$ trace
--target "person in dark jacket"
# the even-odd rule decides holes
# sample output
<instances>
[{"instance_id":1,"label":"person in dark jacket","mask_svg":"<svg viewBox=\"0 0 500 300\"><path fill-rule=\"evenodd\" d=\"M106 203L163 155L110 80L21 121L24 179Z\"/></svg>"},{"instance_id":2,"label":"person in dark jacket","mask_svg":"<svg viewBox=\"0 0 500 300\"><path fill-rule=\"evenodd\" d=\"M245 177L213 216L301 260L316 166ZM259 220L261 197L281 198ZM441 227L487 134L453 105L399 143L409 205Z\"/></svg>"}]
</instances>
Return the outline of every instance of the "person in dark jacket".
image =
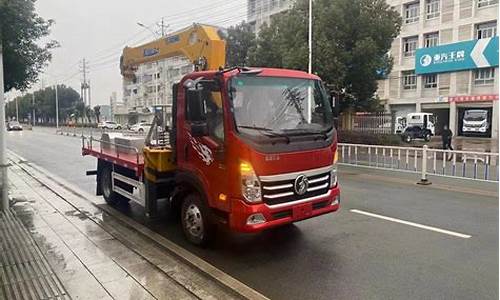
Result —
<instances>
[{"instance_id":1,"label":"person in dark jacket","mask_svg":"<svg viewBox=\"0 0 500 300\"><path fill-rule=\"evenodd\" d=\"M451 130L449 129L447 125L444 125L444 126L442 134L442 141L443 149L446 150L453 150L452 145L452 138L453 134Z\"/></svg>"}]
</instances>

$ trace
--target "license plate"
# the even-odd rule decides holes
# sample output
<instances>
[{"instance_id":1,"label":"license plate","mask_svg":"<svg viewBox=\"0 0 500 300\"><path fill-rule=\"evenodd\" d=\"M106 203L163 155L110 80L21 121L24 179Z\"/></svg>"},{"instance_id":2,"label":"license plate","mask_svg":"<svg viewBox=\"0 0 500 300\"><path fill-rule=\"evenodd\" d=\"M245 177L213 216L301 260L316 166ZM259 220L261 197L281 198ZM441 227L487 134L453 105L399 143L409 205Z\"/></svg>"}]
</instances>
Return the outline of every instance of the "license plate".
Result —
<instances>
[{"instance_id":1,"label":"license plate","mask_svg":"<svg viewBox=\"0 0 500 300\"><path fill-rule=\"evenodd\" d=\"M310 217L312 214L312 204L310 203L304 203L306 204L299 205L293 208L293 218L294 220L298 220Z\"/></svg>"}]
</instances>

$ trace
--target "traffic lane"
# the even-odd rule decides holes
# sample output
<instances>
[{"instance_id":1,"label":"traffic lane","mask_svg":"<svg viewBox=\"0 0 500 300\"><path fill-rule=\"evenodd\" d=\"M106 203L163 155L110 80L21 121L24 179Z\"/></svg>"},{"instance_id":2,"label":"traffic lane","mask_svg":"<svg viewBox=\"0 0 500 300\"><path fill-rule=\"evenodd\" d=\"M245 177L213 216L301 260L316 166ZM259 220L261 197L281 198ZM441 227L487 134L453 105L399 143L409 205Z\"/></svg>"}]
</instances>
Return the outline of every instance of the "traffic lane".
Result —
<instances>
[{"instance_id":1,"label":"traffic lane","mask_svg":"<svg viewBox=\"0 0 500 300\"><path fill-rule=\"evenodd\" d=\"M443 190L429 188L418 193L411 190L417 185L407 183L402 187L397 184L387 187L378 180L352 180L350 175L344 175L341 168L340 177L342 181L342 209L340 213L300 222L290 228L281 228L254 235L223 234L219 236L213 248L207 250L194 247L186 243L176 223L155 224L156 229L174 241L272 298L283 298L298 299L312 296L326 300L333 295L339 299L366 298L427 298L477 297L484 298L497 297L498 283L498 244L497 217L498 205L492 197L478 197L475 202L468 201L475 196L446 190L444 198L450 202L442 206L433 194ZM474 231L474 236L469 240L351 213L350 208L360 208L414 221L421 221L426 225L443 226L447 229L452 229L456 226L466 231ZM479 223L477 231L468 228L461 228L455 220L469 220L469 224ZM481 214L477 216L470 216L468 210L478 210ZM444 216L448 218L446 222L438 222ZM406 205L414 205L413 209L405 209ZM415 210L422 211L416 218ZM429 203L420 201L423 196ZM394 206L401 209L391 210ZM361 174L366 170L357 170ZM366 206L367 202L375 206ZM469 206L463 210L462 205Z\"/></svg>"},{"instance_id":2,"label":"traffic lane","mask_svg":"<svg viewBox=\"0 0 500 300\"><path fill-rule=\"evenodd\" d=\"M338 298L342 299L369 298L435 297L441 295L449 297L488 298L498 289L498 257L491 255L491 246L479 244L471 248L470 244L476 237L465 240L351 213L348 208L372 209L361 204L368 197L382 209L377 213L383 213L401 201L394 201L408 196L407 188L395 190L401 194L390 202L384 202L385 196L392 193L391 189L378 191L384 184L377 182L372 190L358 190L365 184L369 183L374 179L357 182L341 169L343 193L342 210L338 213L304 221L292 226L252 235L238 235L220 232L213 247L206 249L196 248L185 242L177 222L173 220L150 224L154 228L168 238L272 298L280 299L285 298L296 299L314 296L321 299ZM69 168L79 168L80 177L90 183L87 190L93 194L95 178L83 176L86 167L95 168L95 160L88 166L79 151L79 139L45 135L37 140L39 152L47 152L46 147L64 149L65 156L43 155L28 153L33 158L23 155L41 166L45 159L49 170L81 186L77 176L67 176ZM135 205L118 208L135 219L142 219L142 210ZM419 201L414 192L410 193L411 202ZM498 249L497 235L494 239L494 251ZM32 141L34 135L24 135ZM60 163L67 167L54 168ZM496 229L498 222L489 226ZM76 152L69 152L72 146Z\"/></svg>"},{"instance_id":3,"label":"traffic lane","mask_svg":"<svg viewBox=\"0 0 500 300\"><path fill-rule=\"evenodd\" d=\"M74 137L69 137L56 135L54 130L36 127L31 131L27 130L16 132L7 132L6 145L8 149L13 151L26 159L63 178L78 186L89 193L95 193L95 176L86 176L86 170L95 170L97 164L95 158L91 157L83 157L81 154L81 139Z\"/></svg>"},{"instance_id":4,"label":"traffic lane","mask_svg":"<svg viewBox=\"0 0 500 300\"><path fill-rule=\"evenodd\" d=\"M340 176L343 199L350 200L343 202L343 209L360 209L375 213L442 228L474 235L479 235L488 239L498 235L498 228L490 225L498 223L498 200L497 183L474 182L451 178L429 179L435 183L429 186L416 184L419 180L416 174L367 169L362 169L346 166L340 166ZM474 184L479 185L478 189L472 189Z\"/></svg>"},{"instance_id":5,"label":"traffic lane","mask_svg":"<svg viewBox=\"0 0 500 300\"><path fill-rule=\"evenodd\" d=\"M340 213L320 217L297 223L293 226L267 231L261 234L248 235L226 234L219 235L214 246L209 249L200 249L187 244L182 238L180 230L176 224L162 224L165 228L158 228L163 234L189 250L273 299L301 299L313 297L321 299L412 298L484 298L497 297L498 277L497 248L484 249L484 244L475 245L478 241L471 239L463 239L354 214L344 208Z\"/></svg>"}]
</instances>

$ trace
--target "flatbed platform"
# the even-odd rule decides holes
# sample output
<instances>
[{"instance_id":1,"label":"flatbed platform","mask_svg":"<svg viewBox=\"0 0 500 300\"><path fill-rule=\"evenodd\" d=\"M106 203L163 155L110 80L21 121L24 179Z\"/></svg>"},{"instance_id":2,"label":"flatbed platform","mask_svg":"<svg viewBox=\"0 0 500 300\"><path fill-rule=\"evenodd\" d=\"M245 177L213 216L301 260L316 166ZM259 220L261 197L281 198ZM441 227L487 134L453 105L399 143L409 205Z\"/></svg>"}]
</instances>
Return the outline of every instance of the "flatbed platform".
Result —
<instances>
[{"instance_id":1,"label":"flatbed platform","mask_svg":"<svg viewBox=\"0 0 500 300\"><path fill-rule=\"evenodd\" d=\"M143 173L144 167L144 158L141 151L134 147L122 145L118 145L114 143L96 139L92 137L88 138L84 137L82 139L82 155L86 156L90 155L103 160L135 171L136 175L139 176ZM108 145L106 147L102 147L103 143Z\"/></svg>"}]
</instances>

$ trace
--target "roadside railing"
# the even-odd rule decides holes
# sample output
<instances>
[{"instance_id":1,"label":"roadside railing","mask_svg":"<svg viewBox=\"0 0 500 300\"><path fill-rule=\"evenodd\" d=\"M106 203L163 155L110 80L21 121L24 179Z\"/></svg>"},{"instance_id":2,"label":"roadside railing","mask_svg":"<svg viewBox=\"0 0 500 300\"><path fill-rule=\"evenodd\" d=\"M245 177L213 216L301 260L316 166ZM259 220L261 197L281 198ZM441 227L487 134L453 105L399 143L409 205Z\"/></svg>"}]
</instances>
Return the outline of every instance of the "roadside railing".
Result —
<instances>
[{"instance_id":1,"label":"roadside railing","mask_svg":"<svg viewBox=\"0 0 500 300\"><path fill-rule=\"evenodd\" d=\"M465 178L469 179L490 181L499 182L499 154L497 153L434 149L429 148L425 144L423 148L390 146L355 144L349 144L339 143L339 163L365 167L387 169L416 173L420 173L422 182L427 181L427 175Z\"/></svg>"}]
</instances>

